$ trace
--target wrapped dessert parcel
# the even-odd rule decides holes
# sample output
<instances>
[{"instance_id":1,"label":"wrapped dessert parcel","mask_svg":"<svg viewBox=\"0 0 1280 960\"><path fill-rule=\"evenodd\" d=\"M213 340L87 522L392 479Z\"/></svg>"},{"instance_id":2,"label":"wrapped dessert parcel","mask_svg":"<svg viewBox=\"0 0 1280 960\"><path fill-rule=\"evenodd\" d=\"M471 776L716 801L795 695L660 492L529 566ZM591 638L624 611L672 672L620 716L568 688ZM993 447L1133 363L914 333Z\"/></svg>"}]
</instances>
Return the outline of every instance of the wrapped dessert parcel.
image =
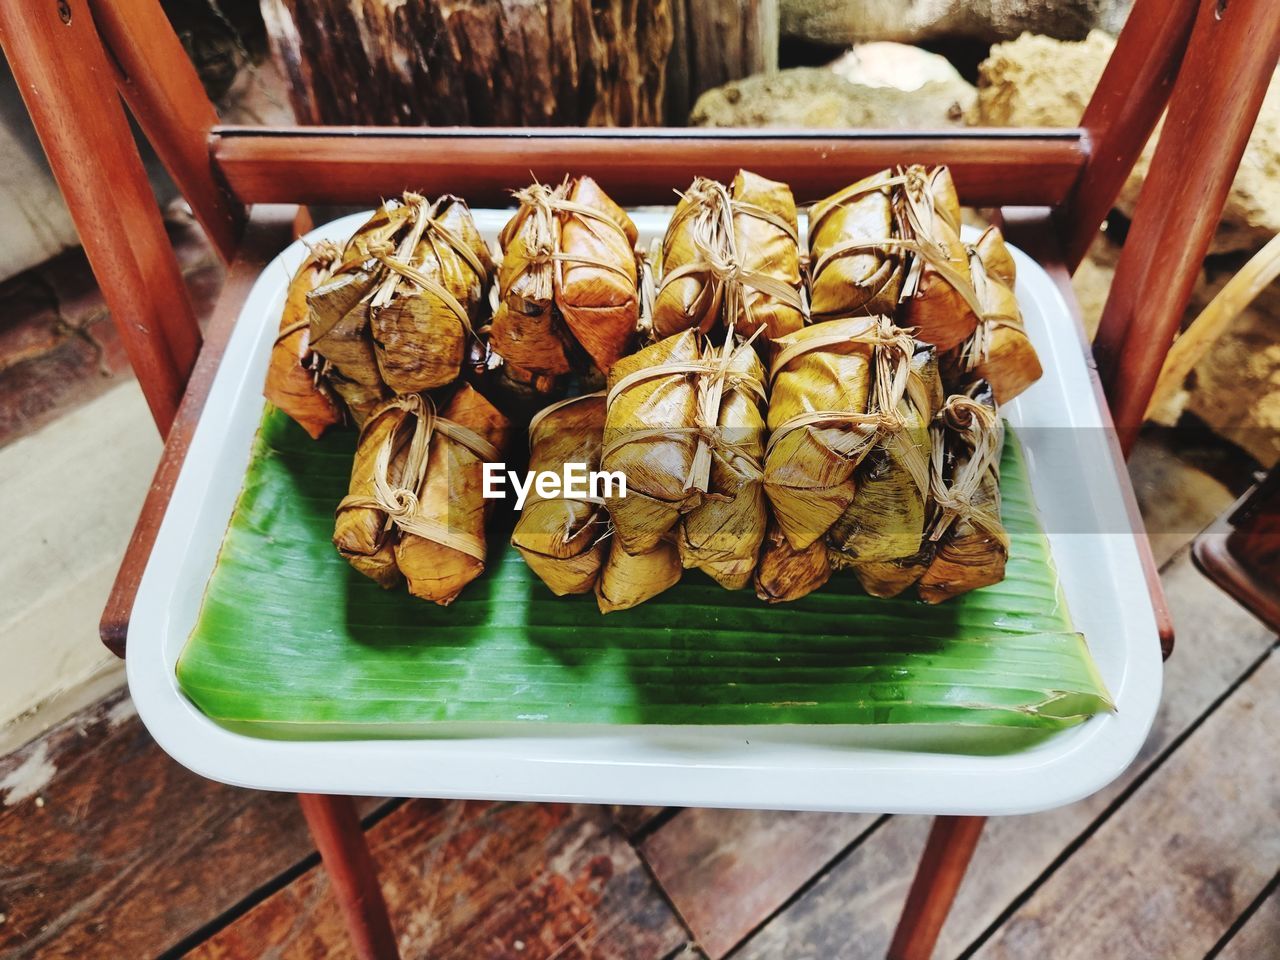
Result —
<instances>
[{"instance_id":1,"label":"wrapped dessert parcel","mask_svg":"<svg viewBox=\"0 0 1280 960\"><path fill-rule=\"evenodd\" d=\"M555 391L569 374L608 373L616 361L633 347L639 312L637 230L629 216L589 177L580 177L553 189L537 183L516 193L518 210L499 235L503 253L498 279L499 298L490 333L491 348L505 361L509 379L544 395Z\"/></svg>"},{"instance_id":2,"label":"wrapped dessert parcel","mask_svg":"<svg viewBox=\"0 0 1280 960\"><path fill-rule=\"evenodd\" d=\"M509 421L470 385L462 385L438 415L431 400L417 394L394 398L372 413L360 435L348 494L338 506L334 544L356 569L390 588L403 577L411 594L446 606L484 570L487 553L484 527L495 501L483 497L483 463L500 462L511 431Z\"/></svg>"},{"instance_id":3,"label":"wrapped dessert parcel","mask_svg":"<svg viewBox=\"0 0 1280 960\"><path fill-rule=\"evenodd\" d=\"M602 465L605 471L622 473L627 479L626 496L606 496L614 539L601 583L601 609L633 605L677 581L681 567L702 569L727 588L737 589L749 584L768 522L762 489L765 392L763 369L749 341L738 340L731 332L719 348L703 342L689 329L650 346L619 362L610 374Z\"/></svg>"},{"instance_id":4,"label":"wrapped dessert parcel","mask_svg":"<svg viewBox=\"0 0 1280 960\"><path fill-rule=\"evenodd\" d=\"M801 283L796 205L789 186L740 170L729 187L706 178L697 178L683 194L664 235L659 266L661 278L654 305L652 322L654 337L663 338L690 329L703 333L732 328L739 336L750 337L761 331L768 341L796 331L807 322L808 310Z\"/></svg>"}]
</instances>

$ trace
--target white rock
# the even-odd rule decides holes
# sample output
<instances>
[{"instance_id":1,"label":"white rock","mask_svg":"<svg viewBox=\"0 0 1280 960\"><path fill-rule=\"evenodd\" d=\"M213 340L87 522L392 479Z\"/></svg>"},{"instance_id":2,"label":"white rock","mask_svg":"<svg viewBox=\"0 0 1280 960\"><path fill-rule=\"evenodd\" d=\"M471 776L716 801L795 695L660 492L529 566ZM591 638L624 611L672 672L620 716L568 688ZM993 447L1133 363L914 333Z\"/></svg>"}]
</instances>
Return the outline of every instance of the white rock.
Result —
<instances>
[{"instance_id":1,"label":"white rock","mask_svg":"<svg viewBox=\"0 0 1280 960\"><path fill-rule=\"evenodd\" d=\"M867 87L890 87L905 91L917 90L931 82L946 83L965 83L961 75L945 57L908 44L888 42L870 42L856 45L829 65L829 69L851 83Z\"/></svg>"}]
</instances>

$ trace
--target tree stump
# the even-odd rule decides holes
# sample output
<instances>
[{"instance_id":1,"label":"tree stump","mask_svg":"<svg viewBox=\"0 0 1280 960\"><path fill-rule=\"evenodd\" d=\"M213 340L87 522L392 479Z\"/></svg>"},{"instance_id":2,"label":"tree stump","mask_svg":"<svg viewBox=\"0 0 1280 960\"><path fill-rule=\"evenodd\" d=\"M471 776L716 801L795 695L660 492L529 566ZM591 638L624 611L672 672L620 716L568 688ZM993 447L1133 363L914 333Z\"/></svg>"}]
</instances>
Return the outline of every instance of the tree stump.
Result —
<instances>
[{"instance_id":1,"label":"tree stump","mask_svg":"<svg viewBox=\"0 0 1280 960\"><path fill-rule=\"evenodd\" d=\"M274 56L285 72L299 122L320 124L536 126L557 125L650 125L662 122L664 74L672 39L670 0L300 0L260 0Z\"/></svg>"},{"instance_id":2,"label":"tree stump","mask_svg":"<svg viewBox=\"0 0 1280 960\"><path fill-rule=\"evenodd\" d=\"M778 0L260 0L271 48L286 77L297 118L304 124L463 125L500 126L685 124L693 102L703 90L777 66Z\"/></svg>"}]
</instances>

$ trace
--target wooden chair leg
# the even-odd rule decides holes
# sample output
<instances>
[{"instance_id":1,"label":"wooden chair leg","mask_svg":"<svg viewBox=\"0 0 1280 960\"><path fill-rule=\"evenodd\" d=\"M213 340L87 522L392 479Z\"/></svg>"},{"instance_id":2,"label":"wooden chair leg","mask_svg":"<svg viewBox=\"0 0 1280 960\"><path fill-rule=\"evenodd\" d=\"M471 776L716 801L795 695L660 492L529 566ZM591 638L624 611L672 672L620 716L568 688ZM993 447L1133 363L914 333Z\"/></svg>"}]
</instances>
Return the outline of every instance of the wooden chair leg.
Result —
<instances>
[{"instance_id":1,"label":"wooden chair leg","mask_svg":"<svg viewBox=\"0 0 1280 960\"><path fill-rule=\"evenodd\" d=\"M979 839L985 821L984 817L939 816L935 819L888 953L888 960L930 960L942 927Z\"/></svg>"},{"instance_id":2,"label":"wooden chair leg","mask_svg":"<svg viewBox=\"0 0 1280 960\"><path fill-rule=\"evenodd\" d=\"M334 892L348 928L355 954L361 960L399 960L398 948L373 861L352 798L344 796L299 794L300 804L332 884Z\"/></svg>"}]
</instances>

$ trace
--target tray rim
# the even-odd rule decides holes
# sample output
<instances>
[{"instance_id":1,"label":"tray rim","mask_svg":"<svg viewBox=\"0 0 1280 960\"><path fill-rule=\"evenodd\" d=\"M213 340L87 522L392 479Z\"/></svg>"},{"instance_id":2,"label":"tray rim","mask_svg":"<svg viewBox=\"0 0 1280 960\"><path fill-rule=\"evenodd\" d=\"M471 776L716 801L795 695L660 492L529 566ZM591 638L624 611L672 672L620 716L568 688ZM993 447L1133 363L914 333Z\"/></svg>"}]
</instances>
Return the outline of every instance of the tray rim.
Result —
<instances>
[{"instance_id":1,"label":"tray rim","mask_svg":"<svg viewBox=\"0 0 1280 960\"><path fill-rule=\"evenodd\" d=\"M193 576L188 546L196 542L207 555L210 536L216 537L215 556L240 487L261 408L260 381L265 369L267 334L282 303L287 279L309 242L348 235L368 214L357 213L315 228L267 264L244 303L170 501L135 602L125 671L143 724L171 757L204 777L248 788L313 793L905 813L1000 815L1048 809L1088 796L1118 776L1136 756L1154 719L1163 678L1156 625L1132 532L1048 535L1055 558L1096 552L1109 576L1112 596L1075 588L1067 578L1093 576L1077 560L1058 566L1078 623L1082 596L1111 605L1116 623L1099 666L1119 709L1016 753L993 756L894 749L895 736L867 737L869 727L840 726L790 739L788 725L745 727L624 726L582 729L573 735L302 741L268 740L228 731L200 713L178 689L174 667L191 625L174 622L183 604L202 594L213 560ZM1054 384L1069 426L1102 428L1104 421L1067 305L1047 272L1012 245L1018 271L1018 294L1045 368L1042 395ZM1025 450L1037 502L1053 486L1055 471ZM1123 503L1118 473L1095 469L1093 496ZM510 211L476 210L482 230L491 236ZM668 213L635 213L641 232L660 229ZM1017 427L1022 400L1005 409ZM209 503L211 490L223 505L215 511Z\"/></svg>"}]
</instances>

